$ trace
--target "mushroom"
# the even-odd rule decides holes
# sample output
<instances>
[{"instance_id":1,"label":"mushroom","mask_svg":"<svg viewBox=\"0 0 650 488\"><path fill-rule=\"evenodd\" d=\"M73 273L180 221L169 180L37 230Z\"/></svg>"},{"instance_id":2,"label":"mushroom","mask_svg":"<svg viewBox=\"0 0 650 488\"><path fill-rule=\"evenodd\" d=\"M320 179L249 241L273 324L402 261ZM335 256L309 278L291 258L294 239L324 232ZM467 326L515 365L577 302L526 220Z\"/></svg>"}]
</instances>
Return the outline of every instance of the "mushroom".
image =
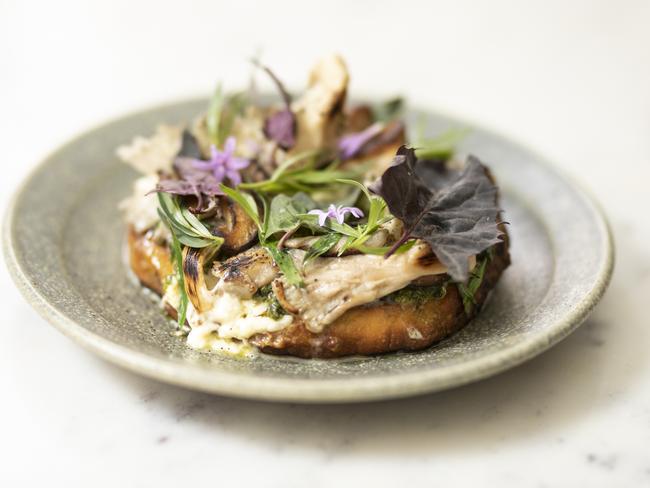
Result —
<instances>
[{"instance_id":1,"label":"mushroom","mask_svg":"<svg viewBox=\"0 0 650 488\"><path fill-rule=\"evenodd\" d=\"M221 247L221 254L225 257L229 257L242 252L253 246L256 241L257 233L257 226L240 205L225 197L220 197L218 201L211 217L203 221L211 230L215 234L223 237L224 241Z\"/></svg>"},{"instance_id":2,"label":"mushroom","mask_svg":"<svg viewBox=\"0 0 650 488\"><path fill-rule=\"evenodd\" d=\"M294 154L307 150L326 148L336 150L336 142L341 133L344 120L343 108L345 101L349 76L344 62L340 56L332 55L320 61L312 70L309 77L307 89L301 98L294 103L292 107L297 119L297 126L296 143L289 153Z\"/></svg>"},{"instance_id":3,"label":"mushroom","mask_svg":"<svg viewBox=\"0 0 650 488\"><path fill-rule=\"evenodd\" d=\"M183 270L185 290L191 303L198 313L200 313L210 308L213 298L209 291L211 284L207 282L205 270L207 265L211 260L217 250L215 247L209 246L201 249L186 247L183 251Z\"/></svg>"}]
</instances>

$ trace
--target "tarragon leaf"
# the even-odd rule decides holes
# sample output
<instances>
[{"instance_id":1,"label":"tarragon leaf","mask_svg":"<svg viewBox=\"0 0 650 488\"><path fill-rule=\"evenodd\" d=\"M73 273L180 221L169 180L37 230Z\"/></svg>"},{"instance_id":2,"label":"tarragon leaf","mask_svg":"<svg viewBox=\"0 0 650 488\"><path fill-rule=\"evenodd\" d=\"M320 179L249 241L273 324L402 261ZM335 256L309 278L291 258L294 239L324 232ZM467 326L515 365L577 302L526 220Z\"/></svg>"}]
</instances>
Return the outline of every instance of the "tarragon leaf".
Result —
<instances>
[{"instance_id":1,"label":"tarragon leaf","mask_svg":"<svg viewBox=\"0 0 650 488\"><path fill-rule=\"evenodd\" d=\"M464 309L467 315L470 315L476 305L475 295L482 283L484 278L486 266L489 259L485 256L476 266L472 272L468 281L467 284L459 283L458 288L461 295Z\"/></svg>"},{"instance_id":2,"label":"tarragon leaf","mask_svg":"<svg viewBox=\"0 0 650 488\"><path fill-rule=\"evenodd\" d=\"M224 104L224 97L221 83L219 83L210 102L210 104L206 116L206 122L208 133L211 143L217 146L221 146L221 133L220 129L221 117Z\"/></svg>"},{"instance_id":3,"label":"tarragon leaf","mask_svg":"<svg viewBox=\"0 0 650 488\"><path fill-rule=\"evenodd\" d=\"M420 160L433 159L448 159L454 152L456 147L469 132L467 129L452 128L433 138L421 140L414 144L417 148L415 153Z\"/></svg>"},{"instance_id":4,"label":"tarragon leaf","mask_svg":"<svg viewBox=\"0 0 650 488\"><path fill-rule=\"evenodd\" d=\"M171 232L172 238L172 256L179 294L179 305L177 311L177 321L180 328L185 324L187 308L189 300L185 287L183 269L183 261L181 245L174 232Z\"/></svg>"},{"instance_id":5,"label":"tarragon leaf","mask_svg":"<svg viewBox=\"0 0 650 488\"><path fill-rule=\"evenodd\" d=\"M420 238L428 243L438 258L448 269L449 274L456 282L465 282L469 275L469 258L500 242L499 215L500 210L497 204L497 189L490 178L487 168L475 156L469 156L463 170L449 178L445 178L445 185L440 187L436 181L426 181L416 173L417 157L413 149L402 146L398 151L393 163L373 186L372 190L384 198L392 214L403 221L406 231L396 245L401 245L407 238Z\"/></svg>"},{"instance_id":6,"label":"tarragon leaf","mask_svg":"<svg viewBox=\"0 0 650 488\"><path fill-rule=\"evenodd\" d=\"M321 256L329 251L341 240L342 236L337 233L330 233L322 236L315 241L310 247L304 256L303 261L303 266L313 259Z\"/></svg>"},{"instance_id":7,"label":"tarragon leaf","mask_svg":"<svg viewBox=\"0 0 650 488\"><path fill-rule=\"evenodd\" d=\"M284 276L288 284L298 286L303 286L303 280L299 270L298 270L292 257L286 250L278 249L276 244L267 242L264 247L270 254Z\"/></svg>"},{"instance_id":8,"label":"tarragon leaf","mask_svg":"<svg viewBox=\"0 0 650 488\"><path fill-rule=\"evenodd\" d=\"M296 226L301 220L300 216L305 214L316 207L315 202L305 193L299 192L290 197L284 194L280 194L274 197L271 201L268 215L266 219L267 225L265 235L268 237L280 231L288 231Z\"/></svg>"}]
</instances>

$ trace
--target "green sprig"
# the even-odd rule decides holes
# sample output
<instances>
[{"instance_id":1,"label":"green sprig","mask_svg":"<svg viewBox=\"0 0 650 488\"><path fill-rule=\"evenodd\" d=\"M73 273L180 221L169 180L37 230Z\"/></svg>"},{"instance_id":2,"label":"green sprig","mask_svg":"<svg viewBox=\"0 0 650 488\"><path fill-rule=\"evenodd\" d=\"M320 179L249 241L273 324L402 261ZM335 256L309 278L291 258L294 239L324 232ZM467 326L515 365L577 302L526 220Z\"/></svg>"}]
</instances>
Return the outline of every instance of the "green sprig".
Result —
<instances>
[{"instance_id":1,"label":"green sprig","mask_svg":"<svg viewBox=\"0 0 650 488\"><path fill-rule=\"evenodd\" d=\"M467 128L452 128L433 138L423 139L414 144L416 155L419 159L425 160L438 159L448 159L455 151L456 147L469 132Z\"/></svg>"},{"instance_id":2,"label":"green sprig","mask_svg":"<svg viewBox=\"0 0 650 488\"><path fill-rule=\"evenodd\" d=\"M178 198L163 192L157 192L159 204L158 213L161 219L173 232L181 244L194 248L201 248L211 246L221 247L225 239L214 235L200 222L200 220L185 207L180 205Z\"/></svg>"},{"instance_id":3,"label":"green sprig","mask_svg":"<svg viewBox=\"0 0 650 488\"><path fill-rule=\"evenodd\" d=\"M222 191L229 197L239 204L256 225L258 229L258 236L261 246L267 250L276 264L280 269L289 284L299 286L303 285L302 277L291 256L286 250L278 248L276 240L270 240L273 233L284 228L284 227L276 229L270 227L271 218L270 213L271 209L264 198L262 198L263 208L263 214L260 215L254 198L249 194L238 189L231 188L221 184Z\"/></svg>"},{"instance_id":4,"label":"green sprig","mask_svg":"<svg viewBox=\"0 0 650 488\"><path fill-rule=\"evenodd\" d=\"M260 193L272 194L302 192L310 193L333 183L342 178L353 178L359 176L360 171L338 169L339 162L335 161L325 168L316 168L315 163L321 151L310 150L296 154L280 164L268 180L256 182L242 183L237 187L244 190L253 190Z\"/></svg>"},{"instance_id":5,"label":"green sprig","mask_svg":"<svg viewBox=\"0 0 650 488\"><path fill-rule=\"evenodd\" d=\"M465 283L458 283L457 286L462 298L465 314L470 315L476 305L475 296L483 281L487 264L490 258L488 254L480 258L474 269L470 274L469 280Z\"/></svg>"}]
</instances>

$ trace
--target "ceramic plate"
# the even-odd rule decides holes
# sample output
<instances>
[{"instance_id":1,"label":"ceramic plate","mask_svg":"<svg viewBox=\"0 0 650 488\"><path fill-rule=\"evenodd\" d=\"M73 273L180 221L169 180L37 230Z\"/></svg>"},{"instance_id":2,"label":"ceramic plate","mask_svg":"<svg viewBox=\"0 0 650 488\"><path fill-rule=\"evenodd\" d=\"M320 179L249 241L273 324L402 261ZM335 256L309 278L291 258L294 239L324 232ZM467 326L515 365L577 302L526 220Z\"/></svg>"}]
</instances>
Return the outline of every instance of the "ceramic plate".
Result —
<instances>
[{"instance_id":1,"label":"ceramic plate","mask_svg":"<svg viewBox=\"0 0 650 488\"><path fill-rule=\"evenodd\" d=\"M164 381L213 393L266 400L308 402L344 402L390 398L440 390L474 381L513 367L551 347L580 325L601 297L609 281L613 265L612 242L604 216L591 199L551 168L544 160L519 145L487 131L475 128L460 146L460 153L475 153L492 168L501 189L506 219L510 224L512 262L480 315L460 332L425 351L335 360L296 360L263 355L251 361L188 349L155 303L133 281L123 263L124 227L117 205L129 192L136 173L114 157L115 147L139 134L150 134L158 122L173 123L189 120L205 106L204 100L193 100L140 112L92 130L62 147L36 168L16 194L5 219L4 248L7 263L20 290L45 319L85 348L122 367ZM431 135L448 128L468 125L436 114L411 112L411 122L425 115Z\"/></svg>"}]
</instances>

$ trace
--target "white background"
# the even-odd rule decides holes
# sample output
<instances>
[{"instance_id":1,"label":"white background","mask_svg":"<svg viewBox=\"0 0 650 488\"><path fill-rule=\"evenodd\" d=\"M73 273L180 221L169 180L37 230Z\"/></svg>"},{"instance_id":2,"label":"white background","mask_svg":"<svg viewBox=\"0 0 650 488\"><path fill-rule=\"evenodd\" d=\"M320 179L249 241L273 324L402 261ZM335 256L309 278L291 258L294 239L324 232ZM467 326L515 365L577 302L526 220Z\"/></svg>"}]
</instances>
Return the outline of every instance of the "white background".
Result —
<instances>
[{"instance_id":1,"label":"white background","mask_svg":"<svg viewBox=\"0 0 650 488\"><path fill-rule=\"evenodd\" d=\"M127 111L186 96L207 94L219 78L229 87L242 87L249 75L248 58L259 53L291 87L299 89L314 58L334 50L348 58L354 94L405 94L411 102L455 114L506 133L549 157L599 197L610 217L617 241L617 268L611 288L592 318L576 333L543 356L498 377L449 392L407 400L356 406L273 405L207 396L167 386L126 373L82 351L40 319L17 293L4 270L0 274L0 486L191 486L227 486L248 482L263 486L393 485L428 486L648 486L650 482L650 326L645 305L650 296L650 237L648 193L650 154L650 1L399 1L255 2L71 1L33 2L0 0L0 203L4 206L19 181L44 155L78 132Z\"/></svg>"}]
</instances>

